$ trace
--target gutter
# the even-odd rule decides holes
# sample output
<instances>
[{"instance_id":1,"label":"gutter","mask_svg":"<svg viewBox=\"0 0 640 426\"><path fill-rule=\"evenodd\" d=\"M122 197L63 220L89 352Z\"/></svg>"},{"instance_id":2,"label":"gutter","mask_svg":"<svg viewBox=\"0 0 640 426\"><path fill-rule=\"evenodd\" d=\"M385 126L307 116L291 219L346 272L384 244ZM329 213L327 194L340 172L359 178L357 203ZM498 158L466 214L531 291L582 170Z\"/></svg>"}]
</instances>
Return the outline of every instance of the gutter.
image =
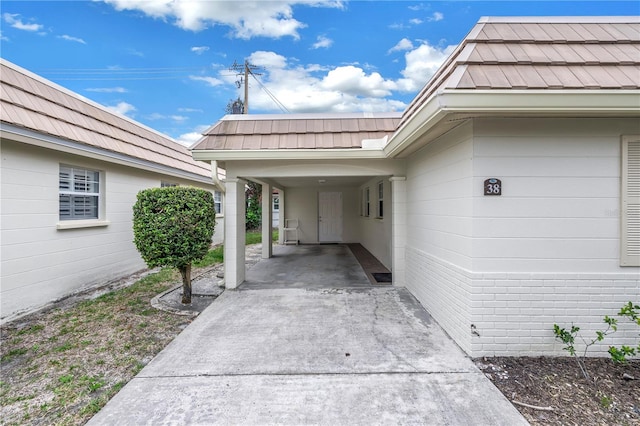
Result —
<instances>
[{"instance_id":1,"label":"gutter","mask_svg":"<svg viewBox=\"0 0 640 426\"><path fill-rule=\"evenodd\" d=\"M424 137L449 115L458 114L477 116L522 117L640 117L639 90L482 90L445 90L436 92L394 133L383 150L385 155L390 158L395 158L417 140Z\"/></svg>"},{"instance_id":2,"label":"gutter","mask_svg":"<svg viewBox=\"0 0 640 426\"><path fill-rule=\"evenodd\" d=\"M222 193L226 193L226 187L224 183L219 179L218 174L218 162L217 160L213 160L211 161L212 173L212 179L213 183Z\"/></svg>"},{"instance_id":3,"label":"gutter","mask_svg":"<svg viewBox=\"0 0 640 426\"><path fill-rule=\"evenodd\" d=\"M210 184L206 172L206 168L203 170L204 174L198 174L193 172L175 168L113 151L109 151L101 148L41 133L6 123L0 121L0 138L76 155L80 155L111 163L123 165L153 172L186 179L203 183Z\"/></svg>"},{"instance_id":4,"label":"gutter","mask_svg":"<svg viewBox=\"0 0 640 426\"><path fill-rule=\"evenodd\" d=\"M192 155L194 160L209 161L260 160L280 160L284 159L293 160L324 160L347 159L384 159L386 157L382 149L378 148L370 149L357 148L329 149L321 148L323 149L263 149L241 150L192 150Z\"/></svg>"}]
</instances>

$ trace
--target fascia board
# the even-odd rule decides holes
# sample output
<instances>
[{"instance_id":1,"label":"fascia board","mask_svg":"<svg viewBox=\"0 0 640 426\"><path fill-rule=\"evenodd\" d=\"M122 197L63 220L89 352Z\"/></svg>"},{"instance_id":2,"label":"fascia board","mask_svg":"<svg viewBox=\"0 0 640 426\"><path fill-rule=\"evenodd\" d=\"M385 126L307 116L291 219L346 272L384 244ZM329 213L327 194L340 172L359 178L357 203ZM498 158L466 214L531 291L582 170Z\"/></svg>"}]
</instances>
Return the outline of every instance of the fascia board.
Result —
<instances>
[{"instance_id":1,"label":"fascia board","mask_svg":"<svg viewBox=\"0 0 640 426\"><path fill-rule=\"evenodd\" d=\"M438 93L438 103L443 110L450 112L468 112L533 113L583 114L589 116L600 114L604 116L618 115L627 116L640 116L640 90L524 90L520 91L506 90L452 90Z\"/></svg>"},{"instance_id":2,"label":"fascia board","mask_svg":"<svg viewBox=\"0 0 640 426\"><path fill-rule=\"evenodd\" d=\"M221 161L254 160L328 160L351 159L382 159L386 157L382 149L363 149L355 148L353 149L275 149L253 150L193 150L192 155L195 160L206 161L210 161L214 160Z\"/></svg>"},{"instance_id":3,"label":"fascia board","mask_svg":"<svg viewBox=\"0 0 640 426\"><path fill-rule=\"evenodd\" d=\"M388 144L382 149L387 157L395 158L401 152L432 128L448 114L442 107L439 102L439 96L432 96L426 103L421 106L407 122L392 135Z\"/></svg>"},{"instance_id":4,"label":"fascia board","mask_svg":"<svg viewBox=\"0 0 640 426\"><path fill-rule=\"evenodd\" d=\"M520 91L508 90L458 90L441 90L432 95L428 101L420 107L408 121L394 133L383 150L388 157L395 157L435 126L450 113L489 116L497 114L504 117L529 115L533 116L610 117L640 117L640 90L524 90Z\"/></svg>"},{"instance_id":5,"label":"fascia board","mask_svg":"<svg viewBox=\"0 0 640 426\"><path fill-rule=\"evenodd\" d=\"M30 130L21 128L4 123L0 123L0 138L76 155L92 158L98 160L122 165L175 177L182 178L207 184L213 185L212 178L169 167L117 153L63 139L41 134Z\"/></svg>"}]
</instances>

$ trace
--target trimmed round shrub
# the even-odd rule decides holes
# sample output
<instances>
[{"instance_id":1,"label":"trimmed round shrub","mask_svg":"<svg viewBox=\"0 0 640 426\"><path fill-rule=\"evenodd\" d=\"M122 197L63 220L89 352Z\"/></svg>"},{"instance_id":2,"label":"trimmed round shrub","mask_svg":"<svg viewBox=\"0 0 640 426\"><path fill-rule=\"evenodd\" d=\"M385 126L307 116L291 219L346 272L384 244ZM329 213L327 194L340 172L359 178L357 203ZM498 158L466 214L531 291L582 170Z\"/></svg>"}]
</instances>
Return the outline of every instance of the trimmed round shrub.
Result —
<instances>
[{"instance_id":1,"label":"trimmed round shrub","mask_svg":"<svg viewBox=\"0 0 640 426\"><path fill-rule=\"evenodd\" d=\"M166 266L175 267L180 270L183 281L183 303L191 303L191 281L190 277L191 263L201 259L206 255L210 247L215 225L215 207L212 193L203 189L188 187L167 187L165 188L153 188L140 191L137 195L137 201L133 207L133 220L134 242L143 259L149 267Z\"/></svg>"}]
</instances>

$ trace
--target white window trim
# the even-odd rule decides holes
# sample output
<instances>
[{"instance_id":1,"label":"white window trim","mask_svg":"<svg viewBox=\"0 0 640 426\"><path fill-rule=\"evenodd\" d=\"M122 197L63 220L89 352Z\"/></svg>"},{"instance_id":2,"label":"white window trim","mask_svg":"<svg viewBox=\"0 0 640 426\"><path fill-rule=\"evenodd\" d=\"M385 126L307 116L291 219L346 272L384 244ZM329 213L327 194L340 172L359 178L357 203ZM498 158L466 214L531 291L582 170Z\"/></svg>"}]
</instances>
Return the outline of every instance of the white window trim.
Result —
<instances>
[{"instance_id":1,"label":"white window trim","mask_svg":"<svg viewBox=\"0 0 640 426\"><path fill-rule=\"evenodd\" d=\"M216 193L220 194L220 202L219 200L220 208L220 212L219 214L216 210L216 218L224 218L224 193L220 191L215 191L213 192L214 200L214 208L215 210L216 199L215 201Z\"/></svg>"},{"instance_id":2,"label":"white window trim","mask_svg":"<svg viewBox=\"0 0 640 426\"><path fill-rule=\"evenodd\" d=\"M105 174L103 171L89 167L69 164L67 163L60 163L58 168L64 167L80 169L96 172L98 173L98 179L99 191L97 194L98 201L97 212L98 217L89 219L74 219L60 220L60 206L58 202L58 221L55 227L59 230L84 228L99 227L104 227L109 225L111 222L105 219L104 193L105 189ZM59 195L61 193L59 189L58 191Z\"/></svg>"},{"instance_id":3,"label":"white window trim","mask_svg":"<svg viewBox=\"0 0 640 426\"><path fill-rule=\"evenodd\" d=\"M377 184L378 191L377 214L377 218L379 219L383 219L384 217L384 183L385 182L381 181Z\"/></svg>"},{"instance_id":4,"label":"white window trim","mask_svg":"<svg viewBox=\"0 0 640 426\"><path fill-rule=\"evenodd\" d=\"M640 266L640 135L622 136L621 153L621 221L620 258L620 266Z\"/></svg>"},{"instance_id":5,"label":"white window trim","mask_svg":"<svg viewBox=\"0 0 640 426\"><path fill-rule=\"evenodd\" d=\"M110 221L106 220L94 219L90 219L86 220L77 220L59 221L57 224L57 229L60 230L73 229L88 228L101 227L105 227L110 225Z\"/></svg>"},{"instance_id":6,"label":"white window trim","mask_svg":"<svg viewBox=\"0 0 640 426\"><path fill-rule=\"evenodd\" d=\"M364 217L370 217L370 188L366 187L364 191Z\"/></svg>"}]
</instances>

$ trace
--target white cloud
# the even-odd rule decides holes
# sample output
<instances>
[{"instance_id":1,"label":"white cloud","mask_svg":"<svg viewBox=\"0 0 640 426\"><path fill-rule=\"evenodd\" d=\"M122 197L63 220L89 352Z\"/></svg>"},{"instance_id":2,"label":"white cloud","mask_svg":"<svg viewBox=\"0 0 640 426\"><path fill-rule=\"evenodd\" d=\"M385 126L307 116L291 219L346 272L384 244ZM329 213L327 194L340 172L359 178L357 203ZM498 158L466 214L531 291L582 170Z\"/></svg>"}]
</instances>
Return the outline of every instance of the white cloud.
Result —
<instances>
[{"instance_id":1,"label":"white cloud","mask_svg":"<svg viewBox=\"0 0 640 426\"><path fill-rule=\"evenodd\" d=\"M406 65L404 70L401 72L404 78L398 80L398 89L407 92L417 91L423 86L452 52L456 46L450 45L444 48L440 48L429 45L427 42L423 42L420 46L406 53L405 54Z\"/></svg>"},{"instance_id":2,"label":"white cloud","mask_svg":"<svg viewBox=\"0 0 640 426\"><path fill-rule=\"evenodd\" d=\"M205 76L196 76L193 75L189 76L190 79L196 81L202 81L213 87L218 86L224 84L224 82L218 78Z\"/></svg>"},{"instance_id":3,"label":"white cloud","mask_svg":"<svg viewBox=\"0 0 640 426\"><path fill-rule=\"evenodd\" d=\"M200 55L209 50L209 47L207 46L195 46L190 48L191 51L199 55Z\"/></svg>"},{"instance_id":4,"label":"white cloud","mask_svg":"<svg viewBox=\"0 0 640 426\"><path fill-rule=\"evenodd\" d=\"M66 35L62 35L57 37L65 40L79 43L83 44L87 44L86 43L83 39Z\"/></svg>"},{"instance_id":5,"label":"white cloud","mask_svg":"<svg viewBox=\"0 0 640 426\"><path fill-rule=\"evenodd\" d=\"M383 79L379 73L367 73L363 68L352 65L336 67L327 67L316 64L299 65L296 61L288 61L285 57L274 52L258 51L249 56L249 61L253 64L266 67L260 80L274 97L285 106L289 112L349 112L364 111L369 112L402 110L407 106L403 102L385 98L396 86L395 82ZM251 86L249 108L251 112L257 110L279 112L280 109L271 97L262 89L260 84L253 82ZM227 73L222 69L220 73Z\"/></svg>"},{"instance_id":6,"label":"white cloud","mask_svg":"<svg viewBox=\"0 0 640 426\"><path fill-rule=\"evenodd\" d=\"M428 10L430 9L430 6L426 5L423 4L423 3L419 3L421 4L408 6L409 9L413 11Z\"/></svg>"},{"instance_id":7,"label":"white cloud","mask_svg":"<svg viewBox=\"0 0 640 426\"><path fill-rule=\"evenodd\" d=\"M128 48L127 51L127 53L133 56L143 57L145 56L144 53L141 52L133 48Z\"/></svg>"},{"instance_id":8,"label":"white cloud","mask_svg":"<svg viewBox=\"0 0 640 426\"><path fill-rule=\"evenodd\" d=\"M312 45L312 49L324 48L328 48L333 44L333 40L321 35L317 37L317 42Z\"/></svg>"},{"instance_id":9,"label":"white cloud","mask_svg":"<svg viewBox=\"0 0 640 426\"><path fill-rule=\"evenodd\" d=\"M153 113L149 115L146 118L153 121L162 120L170 120L177 123L181 123L187 121L189 117L178 115L166 115L158 113Z\"/></svg>"},{"instance_id":10,"label":"white cloud","mask_svg":"<svg viewBox=\"0 0 640 426\"><path fill-rule=\"evenodd\" d=\"M298 31L307 26L293 17L293 5L302 5L320 7L344 8L342 1L334 0L318 0L311 2L307 0L257 1L238 1L234 2L224 1L160 0L103 0L119 11L126 10L139 10L151 17L168 21L185 30L199 31L215 25L227 26L231 28L231 36L243 39L248 39L258 36L274 38L288 36L298 39L299 35Z\"/></svg>"},{"instance_id":11,"label":"white cloud","mask_svg":"<svg viewBox=\"0 0 640 426\"><path fill-rule=\"evenodd\" d=\"M421 40L417 47L408 39L404 39L396 45L405 51L404 58L406 63L399 79L385 78L377 71L367 71L367 67L358 64L330 67L313 64L301 65L274 52L258 51L249 56L250 63L266 67L260 80L268 88L269 92L291 112L316 112L395 111L404 109L406 104L393 98L393 93L407 93L418 92L457 46L438 47ZM257 110L279 112L278 106L260 86L254 83L250 87L250 111ZM229 85L234 83L235 79L222 76L227 70L220 70L221 76Z\"/></svg>"},{"instance_id":12,"label":"white cloud","mask_svg":"<svg viewBox=\"0 0 640 426\"><path fill-rule=\"evenodd\" d=\"M349 65L349 66L338 67L330 71L323 79L321 83L321 87L347 94L357 96L379 98L391 95L391 92L396 86L394 82L388 80L384 80L380 74L376 72L366 75L363 69Z\"/></svg>"},{"instance_id":13,"label":"white cloud","mask_svg":"<svg viewBox=\"0 0 640 426\"><path fill-rule=\"evenodd\" d=\"M199 125L191 132L185 133L180 135L177 139L178 142L188 147L189 147L202 138L202 133L210 127L209 125Z\"/></svg>"},{"instance_id":14,"label":"white cloud","mask_svg":"<svg viewBox=\"0 0 640 426\"><path fill-rule=\"evenodd\" d=\"M439 12L434 12L430 18L428 18L428 21L432 22L433 21L440 21L444 19L444 17L443 13Z\"/></svg>"},{"instance_id":15,"label":"white cloud","mask_svg":"<svg viewBox=\"0 0 640 426\"><path fill-rule=\"evenodd\" d=\"M112 106L105 106L106 109L112 112L123 115L127 115L128 113L136 111L136 108L132 105L128 103L124 102L120 102L116 105Z\"/></svg>"},{"instance_id":16,"label":"white cloud","mask_svg":"<svg viewBox=\"0 0 640 426\"><path fill-rule=\"evenodd\" d=\"M252 53L248 59L250 63L260 67L280 69L285 68L287 64L287 60L284 56L277 54L273 52L263 51L257 51Z\"/></svg>"},{"instance_id":17,"label":"white cloud","mask_svg":"<svg viewBox=\"0 0 640 426\"><path fill-rule=\"evenodd\" d=\"M423 23L424 21L420 19L416 18L412 19L410 19L409 22L413 25L419 25Z\"/></svg>"},{"instance_id":18,"label":"white cloud","mask_svg":"<svg viewBox=\"0 0 640 426\"><path fill-rule=\"evenodd\" d=\"M3 35L1 31L0 32L0 40L7 41L9 41L9 38Z\"/></svg>"},{"instance_id":19,"label":"white cloud","mask_svg":"<svg viewBox=\"0 0 640 426\"><path fill-rule=\"evenodd\" d=\"M398 51L405 51L413 49L414 47L413 43L408 39L406 38L402 38L395 46L388 50L387 54L389 54Z\"/></svg>"},{"instance_id":20,"label":"white cloud","mask_svg":"<svg viewBox=\"0 0 640 426\"><path fill-rule=\"evenodd\" d=\"M33 32L37 32L43 30L43 25L34 23L24 23L20 18L20 14L15 14L5 13L1 16L3 16L4 21L14 28L21 30Z\"/></svg>"},{"instance_id":21,"label":"white cloud","mask_svg":"<svg viewBox=\"0 0 640 426\"><path fill-rule=\"evenodd\" d=\"M178 111L181 112L187 112L185 113L194 112L198 112L200 113L205 112L201 109L189 108L178 108Z\"/></svg>"},{"instance_id":22,"label":"white cloud","mask_svg":"<svg viewBox=\"0 0 640 426\"><path fill-rule=\"evenodd\" d=\"M111 87L109 88L89 88L85 89L86 91L102 93L127 93L128 91L127 89L120 87Z\"/></svg>"}]
</instances>

